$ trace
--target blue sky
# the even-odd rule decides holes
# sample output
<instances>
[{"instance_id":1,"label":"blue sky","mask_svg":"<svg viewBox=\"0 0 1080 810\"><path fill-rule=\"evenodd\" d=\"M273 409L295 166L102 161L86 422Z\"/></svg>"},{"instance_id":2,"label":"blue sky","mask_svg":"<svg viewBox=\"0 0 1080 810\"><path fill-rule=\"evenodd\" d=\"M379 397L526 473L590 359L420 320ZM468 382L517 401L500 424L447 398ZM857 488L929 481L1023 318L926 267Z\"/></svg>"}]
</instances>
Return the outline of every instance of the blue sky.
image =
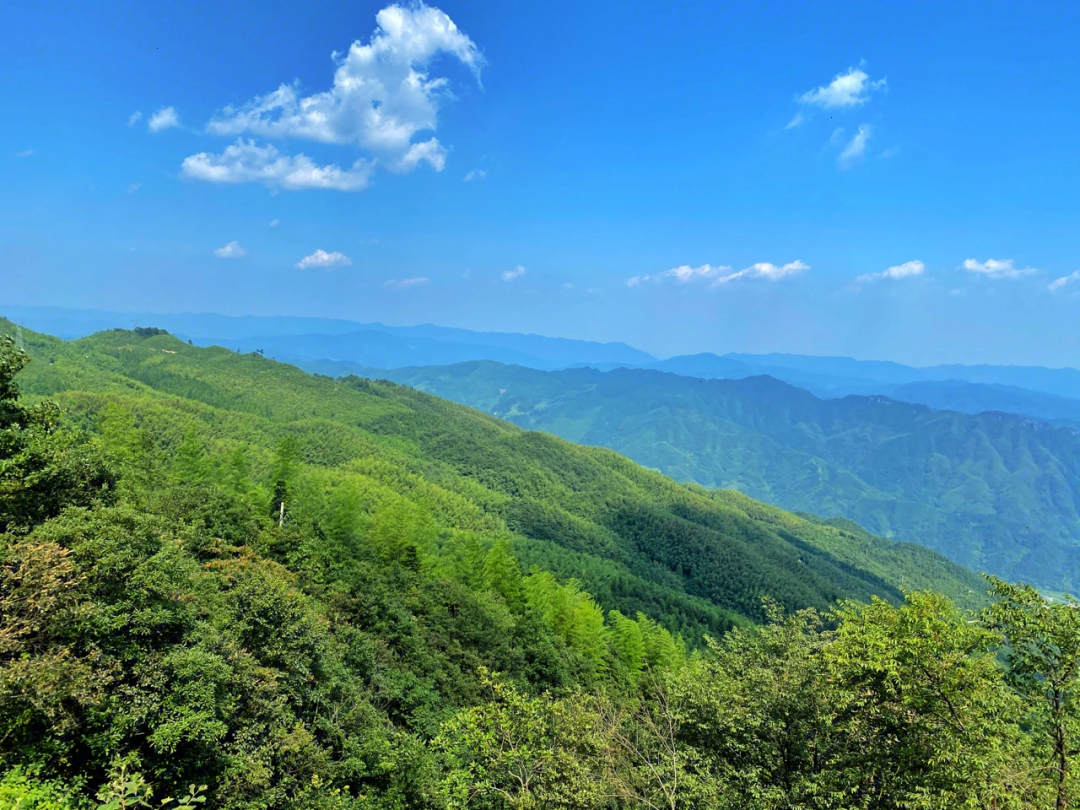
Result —
<instances>
[{"instance_id":1,"label":"blue sky","mask_svg":"<svg viewBox=\"0 0 1080 810\"><path fill-rule=\"evenodd\" d=\"M1080 7L1073 3L591 3L453 2L388 8L387 3L66 3L13 0L0 13L0 302L127 310L316 315L625 341L660 355L704 351L783 351L890 359L913 363L968 362L1080 365Z\"/></svg>"}]
</instances>

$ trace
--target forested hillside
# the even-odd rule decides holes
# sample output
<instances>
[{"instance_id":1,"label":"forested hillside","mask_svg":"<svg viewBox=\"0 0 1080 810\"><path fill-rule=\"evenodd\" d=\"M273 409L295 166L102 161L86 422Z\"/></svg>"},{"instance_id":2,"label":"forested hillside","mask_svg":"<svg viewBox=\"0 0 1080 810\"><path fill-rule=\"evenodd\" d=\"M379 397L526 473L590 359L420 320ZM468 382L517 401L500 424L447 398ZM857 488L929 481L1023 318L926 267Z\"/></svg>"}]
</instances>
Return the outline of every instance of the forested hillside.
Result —
<instances>
[{"instance_id":1,"label":"forested hillside","mask_svg":"<svg viewBox=\"0 0 1080 810\"><path fill-rule=\"evenodd\" d=\"M547 372L483 362L385 372L386 377L484 410L527 428L546 430L573 441L608 447L679 480L735 489L790 510L850 518L872 532L924 544L968 567L1065 591L1080 586L1080 433L1027 418L997 412L974 415L940 411L878 397L823 399L769 377L728 380L691 378L653 371L620 369L607 372L585 369Z\"/></svg>"},{"instance_id":2,"label":"forested hillside","mask_svg":"<svg viewBox=\"0 0 1080 810\"><path fill-rule=\"evenodd\" d=\"M53 398L89 430L109 403L121 405L167 454L176 453L185 441L216 467L238 452L253 466L253 480L264 479L284 440L294 447L295 461L326 489L352 488L362 513L403 496L421 510L432 531L471 532L508 541L524 566L539 565L562 578L577 577L605 608L661 616L672 630L695 636L727 628L736 616L761 617L760 597L767 593L787 607L825 607L840 596L899 598L900 588L917 589L935 584L959 600L981 589L973 575L915 547L884 543L854 547L845 531L818 525L732 494L681 486L604 449L577 446L545 434L527 432L499 420L403 386L357 378L339 380L315 377L258 355L192 347L166 334L144 337L114 330L69 343L26 332L26 346L37 359L19 378L27 393ZM328 510L324 495L296 504L294 509ZM930 582L943 571L949 582Z\"/></svg>"},{"instance_id":3,"label":"forested hillside","mask_svg":"<svg viewBox=\"0 0 1080 810\"><path fill-rule=\"evenodd\" d=\"M995 602L977 614L961 612L942 595L896 589L937 587L977 605L982 588L972 576L922 547L874 539L853 524L785 513L742 496L675 484L606 450L573 446L391 383L321 379L253 355L194 348L154 329L109 332L71 343L23 332L0 342L0 807L24 810L113 810L140 806L281 810L722 808L726 810L1068 807L1079 787L1073 773L1080 612L1073 603L1049 604L1032 589L992 581Z\"/></svg>"}]
</instances>

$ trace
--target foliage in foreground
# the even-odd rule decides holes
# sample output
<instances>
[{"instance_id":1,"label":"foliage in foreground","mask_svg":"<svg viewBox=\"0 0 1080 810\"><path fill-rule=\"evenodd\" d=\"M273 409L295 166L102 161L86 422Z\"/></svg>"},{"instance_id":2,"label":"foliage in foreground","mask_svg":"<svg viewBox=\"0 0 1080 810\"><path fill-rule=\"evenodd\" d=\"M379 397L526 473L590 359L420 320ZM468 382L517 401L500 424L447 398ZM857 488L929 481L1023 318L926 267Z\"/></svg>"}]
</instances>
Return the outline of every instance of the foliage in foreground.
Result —
<instances>
[{"instance_id":1,"label":"foliage in foreground","mask_svg":"<svg viewBox=\"0 0 1080 810\"><path fill-rule=\"evenodd\" d=\"M51 406L22 404L11 379L26 360L10 341L0 344L0 533L0 807L69 810L133 807L282 808L809 808L834 809L1071 807L1080 792L1074 768L1079 722L1080 613L1075 602L1049 603L1029 588L993 581L996 602L979 616L964 612L934 593L912 593L899 605L881 599L787 612L766 601L763 624L733 629L696 653L653 618L604 611L580 585L540 570L521 572L507 538L442 528L406 500L387 497L361 510L366 494L302 468L295 446L283 441L256 479L244 454L208 455L188 433L168 455L124 407L108 405L85 434L58 418Z\"/></svg>"}]
</instances>

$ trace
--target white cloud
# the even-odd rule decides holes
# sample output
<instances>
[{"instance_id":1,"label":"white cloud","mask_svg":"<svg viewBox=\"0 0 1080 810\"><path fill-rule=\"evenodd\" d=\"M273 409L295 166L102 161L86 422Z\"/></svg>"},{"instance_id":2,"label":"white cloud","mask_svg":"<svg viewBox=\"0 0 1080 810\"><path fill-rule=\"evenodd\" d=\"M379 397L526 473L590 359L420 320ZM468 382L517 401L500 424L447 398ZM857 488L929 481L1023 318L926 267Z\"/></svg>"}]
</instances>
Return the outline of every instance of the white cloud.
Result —
<instances>
[{"instance_id":1,"label":"white cloud","mask_svg":"<svg viewBox=\"0 0 1080 810\"><path fill-rule=\"evenodd\" d=\"M442 10L417 3L408 6L390 5L376 14L377 27L367 45L355 40L346 54L332 54L337 64L331 89L302 97L297 85L284 85L239 107L226 107L207 124L208 131L222 136L249 133L269 138L305 139L326 143L357 146L369 151L378 163L392 171L408 172L424 161L440 172L445 164L446 150L434 137L415 144L412 139L418 132L437 129L439 107L450 95L447 78L429 76L429 70L441 54L452 56L471 70L477 78L485 60L474 44Z\"/></svg>"},{"instance_id":2,"label":"white cloud","mask_svg":"<svg viewBox=\"0 0 1080 810\"><path fill-rule=\"evenodd\" d=\"M1014 267L1014 260L1010 259L1004 260L988 259L984 262L979 262L974 259L966 259L962 265L965 270L983 275L994 279L1017 278L1038 272L1036 268L1028 267L1022 269Z\"/></svg>"},{"instance_id":3,"label":"white cloud","mask_svg":"<svg viewBox=\"0 0 1080 810\"><path fill-rule=\"evenodd\" d=\"M274 218L276 219L271 220L269 224L269 228L275 228L279 227L281 223L280 219Z\"/></svg>"},{"instance_id":4,"label":"white cloud","mask_svg":"<svg viewBox=\"0 0 1080 810\"><path fill-rule=\"evenodd\" d=\"M890 279L895 280L922 275L925 270L925 266L923 262L918 260L915 260L892 266L883 271L877 273L861 275L855 279L855 283L867 283L882 279Z\"/></svg>"},{"instance_id":5,"label":"white cloud","mask_svg":"<svg viewBox=\"0 0 1080 810\"><path fill-rule=\"evenodd\" d=\"M697 267L686 265L680 266L661 273L633 277L627 280L627 285L633 287L646 282L673 279L680 284L685 284L707 280L712 282L712 286L722 285L741 278L764 278L773 281L810 269L809 266L798 260L779 266L769 263L757 263L737 272L731 272L731 266L714 266L707 264Z\"/></svg>"},{"instance_id":6,"label":"white cloud","mask_svg":"<svg viewBox=\"0 0 1080 810\"><path fill-rule=\"evenodd\" d=\"M129 128L142 119L142 115L141 111L135 111L129 116L128 123Z\"/></svg>"},{"instance_id":7,"label":"white cloud","mask_svg":"<svg viewBox=\"0 0 1080 810\"><path fill-rule=\"evenodd\" d=\"M179 127L179 120L175 108L168 106L160 109L153 114L148 122L148 129L152 132L156 133L172 127ZM132 123L129 118L129 123Z\"/></svg>"},{"instance_id":8,"label":"white cloud","mask_svg":"<svg viewBox=\"0 0 1080 810\"><path fill-rule=\"evenodd\" d=\"M872 133L871 125L863 124L859 128L854 137L847 144L838 156L838 162L841 168L849 168L857 162L862 159L865 153L868 141Z\"/></svg>"},{"instance_id":9,"label":"white cloud","mask_svg":"<svg viewBox=\"0 0 1080 810\"><path fill-rule=\"evenodd\" d=\"M1052 292L1055 292L1074 282L1080 282L1080 271L1076 271L1066 276L1060 277L1049 284L1047 289Z\"/></svg>"},{"instance_id":10,"label":"white cloud","mask_svg":"<svg viewBox=\"0 0 1080 810\"><path fill-rule=\"evenodd\" d=\"M213 251L214 255L220 258L230 259L246 257L247 251L239 245L238 241L234 240L223 246Z\"/></svg>"},{"instance_id":11,"label":"white cloud","mask_svg":"<svg viewBox=\"0 0 1080 810\"><path fill-rule=\"evenodd\" d=\"M785 127L785 129L791 129L796 127L802 124L806 120L802 112L798 112L789 122Z\"/></svg>"},{"instance_id":12,"label":"white cloud","mask_svg":"<svg viewBox=\"0 0 1080 810\"><path fill-rule=\"evenodd\" d=\"M428 284L431 280L426 277L414 277L416 278L393 279L386 280L383 285L385 288L404 290L414 287Z\"/></svg>"},{"instance_id":13,"label":"white cloud","mask_svg":"<svg viewBox=\"0 0 1080 810\"><path fill-rule=\"evenodd\" d=\"M321 249L317 249L314 253L303 258L295 265L297 269L322 268L330 269L342 266L347 266L352 264L351 260L344 254L340 252L327 252Z\"/></svg>"},{"instance_id":14,"label":"white cloud","mask_svg":"<svg viewBox=\"0 0 1080 810\"><path fill-rule=\"evenodd\" d=\"M502 280L507 282L512 281L524 275L527 271L525 267L521 265L517 265L513 270L504 271L501 275Z\"/></svg>"},{"instance_id":15,"label":"white cloud","mask_svg":"<svg viewBox=\"0 0 1080 810\"><path fill-rule=\"evenodd\" d=\"M132 194L140 188L140 183L131 183L127 190L129 194Z\"/></svg>"},{"instance_id":16,"label":"white cloud","mask_svg":"<svg viewBox=\"0 0 1080 810\"><path fill-rule=\"evenodd\" d=\"M343 169L335 165L320 166L303 154L292 156L281 154L272 144L262 147L241 138L219 155L204 152L185 158L181 168L181 175L187 178L220 183L260 182L270 188L280 188L290 190L313 189L328 189L344 191L359 191L370 185L372 162L362 159L357 160L350 169Z\"/></svg>"},{"instance_id":17,"label":"white cloud","mask_svg":"<svg viewBox=\"0 0 1080 810\"><path fill-rule=\"evenodd\" d=\"M827 109L853 107L861 105L867 101L871 92L886 87L886 79L871 81L868 75L860 68L849 68L847 72L838 75L828 84L807 92L796 98L800 103L822 107Z\"/></svg>"},{"instance_id":18,"label":"white cloud","mask_svg":"<svg viewBox=\"0 0 1080 810\"><path fill-rule=\"evenodd\" d=\"M688 265L682 265L660 273L631 277L627 282L627 286L637 286L643 283L653 281L661 281L665 279L673 279L680 284L685 284L708 279L716 279L722 274L731 270L731 266L714 266L707 264L696 267L692 267Z\"/></svg>"},{"instance_id":19,"label":"white cloud","mask_svg":"<svg viewBox=\"0 0 1080 810\"><path fill-rule=\"evenodd\" d=\"M799 260L779 266L769 263L757 263L743 270L717 278L713 286L723 284L737 279L747 277L751 278L755 277L764 278L770 281L776 281L788 276L797 274L811 268Z\"/></svg>"},{"instance_id":20,"label":"white cloud","mask_svg":"<svg viewBox=\"0 0 1080 810\"><path fill-rule=\"evenodd\" d=\"M36 153L34 149L30 148L31 149L26 149L16 153L16 157L22 159L27 158L32 156Z\"/></svg>"},{"instance_id":21,"label":"white cloud","mask_svg":"<svg viewBox=\"0 0 1080 810\"><path fill-rule=\"evenodd\" d=\"M465 182L470 182L476 180L482 180L486 178L487 170L472 169L464 177Z\"/></svg>"}]
</instances>

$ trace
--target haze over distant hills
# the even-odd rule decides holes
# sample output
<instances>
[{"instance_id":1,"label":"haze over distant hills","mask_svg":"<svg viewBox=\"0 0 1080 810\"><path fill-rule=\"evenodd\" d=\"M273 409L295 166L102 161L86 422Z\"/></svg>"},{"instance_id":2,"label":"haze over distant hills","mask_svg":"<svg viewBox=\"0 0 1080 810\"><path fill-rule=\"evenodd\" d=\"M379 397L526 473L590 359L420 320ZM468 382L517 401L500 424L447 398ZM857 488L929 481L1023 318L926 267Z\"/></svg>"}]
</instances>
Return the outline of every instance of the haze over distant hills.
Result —
<instances>
[{"instance_id":1,"label":"haze over distant hills","mask_svg":"<svg viewBox=\"0 0 1080 810\"><path fill-rule=\"evenodd\" d=\"M201 346L219 345L247 353L261 348L267 355L291 362L326 360L389 368L487 359L516 363L537 368L558 368L576 364L611 363L636 366L654 361L654 356L621 343L603 343L527 334L483 332L425 324L414 326L390 326L380 323L362 323L338 319L283 316L225 316L211 313L183 314L129 313L47 307L1 306L0 314L27 327L68 339L80 338L105 329L154 325Z\"/></svg>"},{"instance_id":2,"label":"haze over distant hills","mask_svg":"<svg viewBox=\"0 0 1080 810\"><path fill-rule=\"evenodd\" d=\"M790 510L850 518L871 531L926 545L968 567L1067 591L1080 586L1080 433L1026 417L1000 413L968 414L940 411L875 395L825 399L766 375L737 380L706 379L642 369L540 371L484 361L448 366L368 372L483 410L526 428L544 430L576 442L606 446L679 480L735 489Z\"/></svg>"},{"instance_id":3,"label":"haze over distant hills","mask_svg":"<svg viewBox=\"0 0 1080 810\"><path fill-rule=\"evenodd\" d=\"M739 379L766 374L824 398L858 395L881 395L938 409L974 414L991 411L1022 414L1063 426L1080 428L1080 371L1071 368L941 365L919 368L888 361L787 354L695 354L659 359L624 343L605 343L512 333L483 332L429 325L399 326L334 319L285 316L225 316L211 313L179 314L130 313L39 307L5 306L2 312L31 328L73 339L109 328L156 325L198 345L219 345L242 352L261 350L267 356L293 363L311 372L337 376L377 369L443 365L476 360L487 360L545 370L585 366L606 370L623 367L653 369L704 379Z\"/></svg>"}]
</instances>

